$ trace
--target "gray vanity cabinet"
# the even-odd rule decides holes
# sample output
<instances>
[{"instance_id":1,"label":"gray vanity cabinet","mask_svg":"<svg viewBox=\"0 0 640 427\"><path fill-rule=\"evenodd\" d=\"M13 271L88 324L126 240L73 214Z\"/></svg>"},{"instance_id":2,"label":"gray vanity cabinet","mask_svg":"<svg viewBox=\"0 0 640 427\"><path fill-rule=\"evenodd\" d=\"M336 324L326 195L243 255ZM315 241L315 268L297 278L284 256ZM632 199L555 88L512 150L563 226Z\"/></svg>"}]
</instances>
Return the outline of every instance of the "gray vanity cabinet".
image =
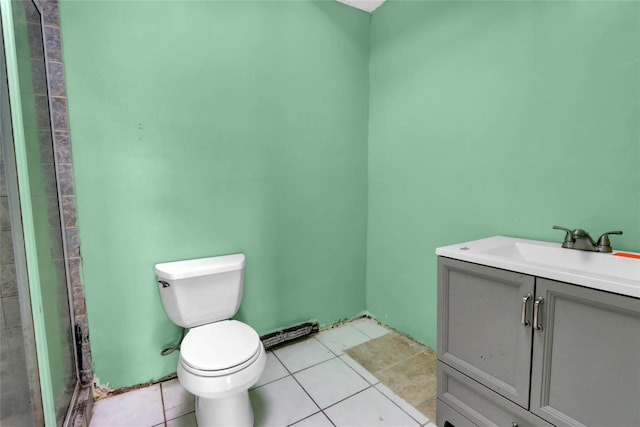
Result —
<instances>
[{"instance_id":1,"label":"gray vanity cabinet","mask_svg":"<svg viewBox=\"0 0 640 427\"><path fill-rule=\"evenodd\" d=\"M438 257L438 387L437 420L439 427L490 426L560 426L625 427L640 426L640 299L634 298L443 257ZM537 300L537 316L534 320L534 304Z\"/></svg>"}]
</instances>

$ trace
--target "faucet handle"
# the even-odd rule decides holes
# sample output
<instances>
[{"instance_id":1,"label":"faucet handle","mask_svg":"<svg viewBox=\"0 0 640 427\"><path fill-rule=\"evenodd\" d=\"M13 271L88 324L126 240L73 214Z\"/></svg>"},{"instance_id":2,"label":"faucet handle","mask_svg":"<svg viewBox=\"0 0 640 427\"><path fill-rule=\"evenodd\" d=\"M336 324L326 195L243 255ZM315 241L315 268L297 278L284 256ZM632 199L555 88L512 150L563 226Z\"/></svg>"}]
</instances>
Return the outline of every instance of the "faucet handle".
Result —
<instances>
[{"instance_id":1,"label":"faucet handle","mask_svg":"<svg viewBox=\"0 0 640 427\"><path fill-rule=\"evenodd\" d=\"M565 231L566 233L563 246L568 243L573 244L574 242L572 229L571 231L570 229L560 226L555 225L551 228Z\"/></svg>"},{"instance_id":2,"label":"faucet handle","mask_svg":"<svg viewBox=\"0 0 640 427\"><path fill-rule=\"evenodd\" d=\"M611 252L611 247L609 237L609 235L613 234L617 235L621 235L624 233L621 231L611 231L609 232L603 233L599 238L597 243L597 247L600 248L604 248L603 252Z\"/></svg>"},{"instance_id":3,"label":"faucet handle","mask_svg":"<svg viewBox=\"0 0 640 427\"><path fill-rule=\"evenodd\" d=\"M582 229L574 229L572 233L574 238L590 238L590 236L589 234L586 230Z\"/></svg>"}]
</instances>

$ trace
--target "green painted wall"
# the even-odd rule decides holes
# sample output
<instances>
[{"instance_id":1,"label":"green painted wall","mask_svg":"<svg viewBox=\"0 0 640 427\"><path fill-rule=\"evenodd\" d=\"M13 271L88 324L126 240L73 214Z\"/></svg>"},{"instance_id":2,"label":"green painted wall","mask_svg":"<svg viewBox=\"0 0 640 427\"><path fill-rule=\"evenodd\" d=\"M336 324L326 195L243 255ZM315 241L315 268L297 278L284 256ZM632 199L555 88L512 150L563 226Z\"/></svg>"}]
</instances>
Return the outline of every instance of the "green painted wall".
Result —
<instances>
[{"instance_id":1,"label":"green painted wall","mask_svg":"<svg viewBox=\"0 0 640 427\"><path fill-rule=\"evenodd\" d=\"M369 15L333 2L61 2L60 11L83 268L94 370L101 383L119 387L150 381L175 371L178 356L160 357L160 349L179 336L179 330L165 317L156 286L153 265L158 262L242 252L247 256L245 293L238 317L262 333L314 317L324 324L355 315L365 309L366 212Z\"/></svg>"},{"instance_id":2,"label":"green painted wall","mask_svg":"<svg viewBox=\"0 0 640 427\"><path fill-rule=\"evenodd\" d=\"M61 2L61 17L84 275L95 373L101 382L117 388L158 378L175 370L176 356L161 358L158 351L179 333L163 313L151 268L156 262L244 251L248 258L244 299L238 317L262 332L314 317L324 324L367 310L384 322L435 348L436 340L436 246L500 234L553 241L564 237L550 226L584 227L594 234L622 228L626 235L612 238L615 248L640 251L640 64L640 10L637 2L408 2L391 0L370 15L333 2Z\"/></svg>"},{"instance_id":3,"label":"green painted wall","mask_svg":"<svg viewBox=\"0 0 640 427\"><path fill-rule=\"evenodd\" d=\"M436 342L436 247L499 234L560 242L564 235L550 228L553 224L584 228L595 234L622 228L626 235L611 238L616 249L640 251L640 2L457 2L445 1L411 2L389 1L372 15L370 51L369 191L368 204L367 309L384 322L435 348Z\"/></svg>"}]
</instances>

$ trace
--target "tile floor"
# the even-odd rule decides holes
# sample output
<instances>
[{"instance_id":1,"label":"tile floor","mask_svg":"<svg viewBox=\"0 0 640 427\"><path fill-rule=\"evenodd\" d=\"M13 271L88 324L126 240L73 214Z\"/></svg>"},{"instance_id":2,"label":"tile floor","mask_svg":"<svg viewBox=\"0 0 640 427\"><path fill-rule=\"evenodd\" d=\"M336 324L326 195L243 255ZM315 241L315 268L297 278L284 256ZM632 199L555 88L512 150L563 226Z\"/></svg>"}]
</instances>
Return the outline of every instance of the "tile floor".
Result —
<instances>
[{"instance_id":1,"label":"tile floor","mask_svg":"<svg viewBox=\"0 0 640 427\"><path fill-rule=\"evenodd\" d=\"M250 392L257 427L268 426L324 427L419 426L435 427L435 398L435 355L432 350L418 344L370 319L361 318L288 345L277 347L267 353L267 364L263 375ZM194 398L182 388L177 378L99 400L95 404L91 427L165 426L170 427L195 427Z\"/></svg>"}]
</instances>

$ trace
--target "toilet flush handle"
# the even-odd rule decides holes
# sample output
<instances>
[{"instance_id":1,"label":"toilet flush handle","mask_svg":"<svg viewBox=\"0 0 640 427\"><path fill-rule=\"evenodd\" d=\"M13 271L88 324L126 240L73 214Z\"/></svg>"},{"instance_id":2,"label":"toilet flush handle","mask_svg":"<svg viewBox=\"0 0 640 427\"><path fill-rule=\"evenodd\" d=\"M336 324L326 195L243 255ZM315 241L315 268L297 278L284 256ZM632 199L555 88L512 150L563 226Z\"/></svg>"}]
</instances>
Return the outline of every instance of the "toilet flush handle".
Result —
<instances>
[{"instance_id":1,"label":"toilet flush handle","mask_svg":"<svg viewBox=\"0 0 640 427\"><path fill-rule=\"evenodd\" d=\"M166 288L170 286L170 284L169 283L165 281L159 280L158 283L164 288Z\"/></svg>"}]
</instances>

